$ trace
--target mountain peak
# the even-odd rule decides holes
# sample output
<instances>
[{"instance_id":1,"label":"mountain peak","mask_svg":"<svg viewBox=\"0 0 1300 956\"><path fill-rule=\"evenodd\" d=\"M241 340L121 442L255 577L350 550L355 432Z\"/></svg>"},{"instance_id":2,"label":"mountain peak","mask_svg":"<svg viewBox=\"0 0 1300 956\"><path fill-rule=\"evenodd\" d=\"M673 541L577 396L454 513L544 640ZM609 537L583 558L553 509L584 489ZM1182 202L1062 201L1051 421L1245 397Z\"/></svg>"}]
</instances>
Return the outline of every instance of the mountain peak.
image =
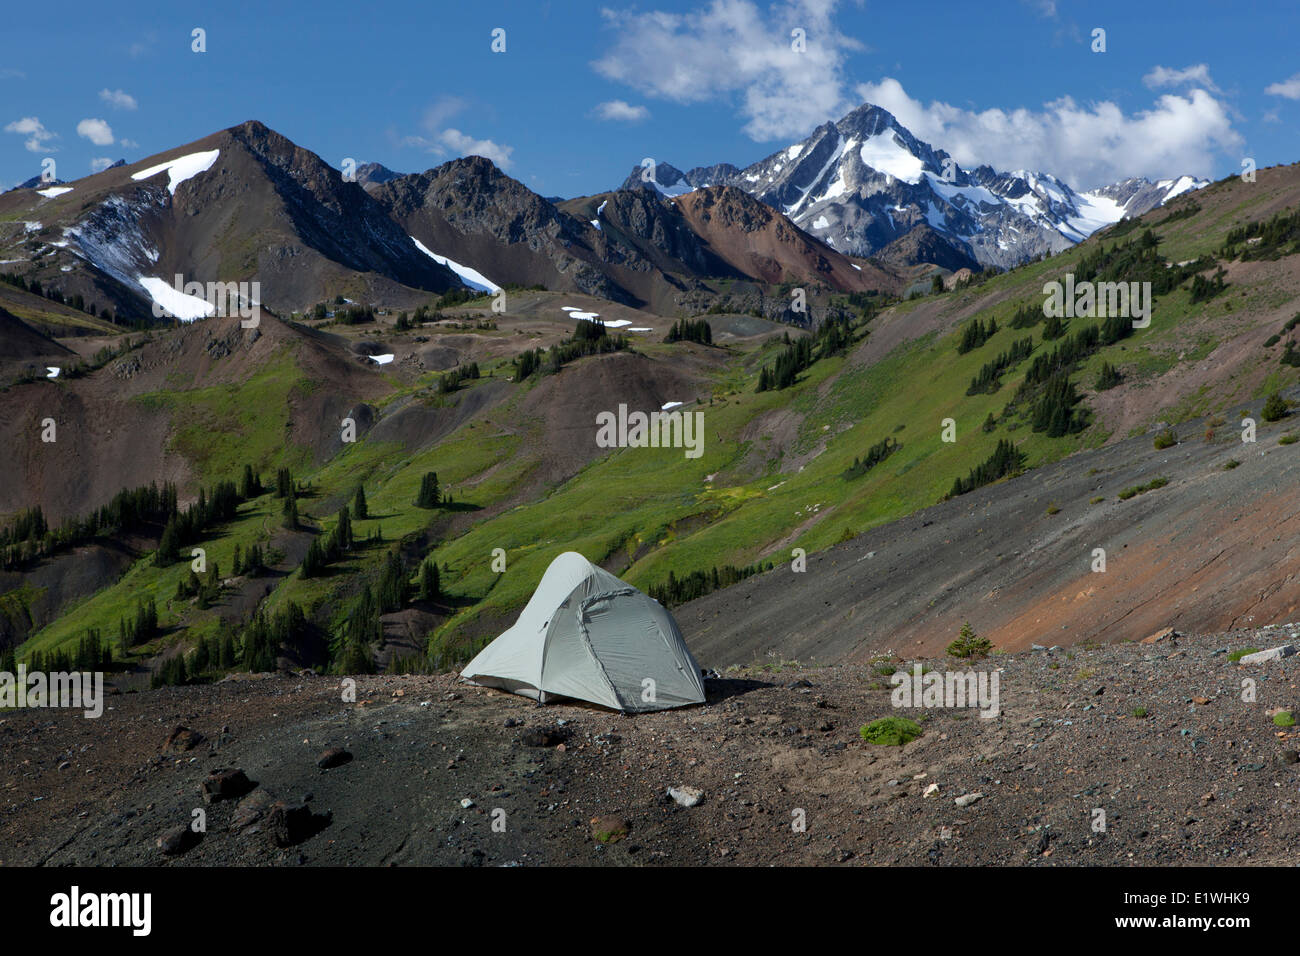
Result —
<instances>
[{"instance_id":1,"label":"mountain peak","mask_svg":"<svg viewBox=\"0 0 1300 956\"><path fill-rule=\"evenodd\" d=\"M916 138L891 112L873 103L863 103L836 122L819 125L808 137L742 169L715 176L710 184L737 186L777 210L839 252L866 258L886 248L929 257L917 260L937 264L958 262L1005 268L1064 249L1124 217L1136 215L1204 183L1186 176L1153 184L1139 177L1081 194L1050 172L1024 170L1001 172L985 162L968 171L955 164L949 154ZM644 182L638 166L622 188L653 188L667 196L681 195L706 184L666 163L659 163L650 182ZM919 240L912 232L920 225L928 227Z\"/></svg>"}]
</instances>

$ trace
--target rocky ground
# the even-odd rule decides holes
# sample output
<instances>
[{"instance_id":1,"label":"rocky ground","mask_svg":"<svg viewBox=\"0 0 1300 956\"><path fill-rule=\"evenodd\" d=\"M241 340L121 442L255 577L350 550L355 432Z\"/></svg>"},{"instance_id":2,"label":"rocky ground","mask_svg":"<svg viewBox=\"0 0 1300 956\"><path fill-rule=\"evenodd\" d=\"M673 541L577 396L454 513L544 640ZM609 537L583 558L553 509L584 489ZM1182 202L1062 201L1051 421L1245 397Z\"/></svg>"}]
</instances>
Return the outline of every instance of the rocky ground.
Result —
<instances>
[{"instance_id":1,"label":"rocky ground","mask_svg":"<svg viewBox=\"0 0 1300 956\"><path fill-rule=\"evenodd\" d=\"M299 865L303 864L626 865L975 865L1280 864L1300 859L1300 734L1274 723L1273 711L1299 706L1300 655L1264 663L1232 663L1230 651L1286 644L1297 628L1268 628L1220 635L1162 637L1159 641L997 654L974 663L931 659L929 667L999 671L1001 714L993 719L957 710L895 711L883 662L809 668L781 661L708 681L709 702L699 707L632 717L577 705L548 705L460 683L453 676L359 677L356 703L343 702L339 678L288 675L231 679L209 686L112 695L97 721L66 710L11 710L0 715L0 864ZM901 748L865 743L857 731L870 720L897 714L919 718L925 733ZM667 789L703 791L696 806L682 806ZM201 809L207 832L196 838L183 829ZM1254 682L1255 701L1242 701L1246 678ZM1096 810L1105 811L1104 832L1095 832Z\"/></svg>"}]
</instances>

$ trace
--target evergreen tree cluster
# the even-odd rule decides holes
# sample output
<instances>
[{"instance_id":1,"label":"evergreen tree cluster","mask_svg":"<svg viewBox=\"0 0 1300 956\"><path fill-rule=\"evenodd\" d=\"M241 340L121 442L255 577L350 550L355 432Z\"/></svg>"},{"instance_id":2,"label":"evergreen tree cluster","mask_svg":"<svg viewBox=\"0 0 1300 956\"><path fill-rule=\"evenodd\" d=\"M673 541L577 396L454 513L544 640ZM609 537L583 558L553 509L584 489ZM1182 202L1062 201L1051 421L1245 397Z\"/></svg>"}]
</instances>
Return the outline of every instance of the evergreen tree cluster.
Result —
<instances>
[{"instance_id":1,"label":"evergreen tree cluster","mask_svg":"<svg viewBox=\"0 0 1300 956\"><path fill-rule=\"evenodd\" d=\"M647 594L666 607L671 607L702 596L720 588L729 586L755 574L772 570L774 565L770 562L758 563L739 568L732 565L726 565L720 569L715 566L708 571L693 571L683 578L679 578L670 570L667 582L649 587Z\"/></svg>"},{"instance_id":2,"label":"evergreen tree cluster","mask_svg":"<svg viewBox=\"0 0 1300 956\"><path fill-rule=\"evenodd\" d=\"M1190 292L1190 303L1195 304L1210 300L1223 291L1226 286L1224 279L1226 272L1223 268L1219 268L1211 279L1207 279L1202 275L1198 274L1193 277Z\"/></svg>"},{"instance_id":3,"label":"evergreen tree cluster","mask_svg":"<svg viewBox=\"0 0 1300 956\"><path fill-rule=\"evenodd\" d=\"M33 278L29 280L20 274L12 273L0 273L0 281L61 304L93 316L97 315L96 306L92 303L87 305L81 293L75 293L69 297L60 290L43 288L39 280ZM113 322L112 310L106 307L102 316L107 322Z\"/></svg>"},{"instance_id":4,"label":"evergreen tree cluster","mask_svg":"<svg viewBox=\"0 0 1300 956\"><path fill-rule=\"evenodd\" d=\"M1243 261L1255 259L1276 259L1283 255L1294 255L1300 253L1300 210L1276 214L1267 220L1254 221L1229 231L1220 254L1228 260L1240 257ZM1252 238L1260 241L1251 242Z\"/></svg>"},{"instance_id":5,"label":"evergreen tree cluster","mask_svg":"<svg viewBox=\"0 0 1300 956\"><path fill-rule=\"evenodd\" d=\"M124 658L132 647L145 643L155 638L160 634L156 604L155 599L151 598L146 601L138 602L134 619L119 618L119 647Z\"/></svg>"},{"instance_id":6,"label":"evergreen tree cluster","mask_svg":"<svg viewBox=\"0 0 1300 956\"><path fill-rule=\"evenodd\" d=\"M965 354L985 344L999 329L995 318L990 318L987 325L978 317L963 327L962 334L957 346L958 354Z\"/></svg>"},{"instance_id":7,"label":"evergreen tree cluster","mask_svg":"<svg viewBox=\"0 0 1300 956\"><path fill-rule=\"evenodd\" d=\"M829 314L812 335L793 340L787 331L783 337L784 348L771 365L764 365L760 371L756 392L786 389L796 384L799 374L811 366L814 361L842 353L854 342L853 324L849 316L842 314Z\"/></svg>"},{"instance_id":8,"label":"evergreen tree cluster","mask_svg":"<svg viewBox=\"0 0 1300 956\"><path fill-rule=\"evenodd\" d=\"M1007 370L1030 356L1033 351L1033 343L1031 335L1014 341L1008 350L1001 353L994 359L984 365L972 380L966 392L967 396L987 393L991 394L997 391L1001 384L1000 377Z\"/></svg>"},{"instance_id":9,"label":"evergreen tree cluster","mask_svg":"<svg viewBox=\"0 0 1300 956\"><path fill-rule=\"evenodd\" d=\"M114 659L111 642L102 636L98 628L88 628L78 640L75 651L57 650L46 652L35 651L25 661L29 672L64 673L75 671L106 672L113 669ZM17 661L14 649L9 647L0 656L0 672L15 673Z\"/></svg>"},{"instance_id":10,"label":"evergreen tree cluster","mask_svg":"<svg viewBox=\"0 0 1300 956\"><path fill-rule=\"evenodd\" d=\"M522 381L535 374L555 374L566 364L588 355L603 354L626 350L631 346L629 340L623 335L609 336L603 320L578 320L573 335L548 349L533 349L524 352L514 359L516 381Z\"/></svg>"},{"instance_id":11,"label":"evergreen tree cluster","mask_svg":"<svg viewBox=\"0 0 1300 956\"><path fill-rule=\"evenodd\" d=\"M308 624L302 608L293 601L269 616L261 608L244 629L240 639L241 647L240 662L249 672L268 672L276 670L276 661L280 648L298 646L308 631Z\"/></svg>"},{"instance_id":12,"label":"evergreen tree cluster","mask_svg":"<svg viewBox=\"0 0 1300 956\"><path fill-rule=\"evenodd\" d=\"M81 517L67 518L58 529L51 529L39 505L20 511L8 527L0 530L0 569L12 570L32 561L51 556L58 552L89 543L97 536L129 532L150 524L163 524L176 512L177 492L175 485L164 483L161 487L152 484L118 492L109 503Z\"/></svg>"},{"instance_id":13,"label":"evergreen tree cluster","mask_svg":"<svg viewBox=\"0 0 1300 956\"><path fill-rule=\"evenodd\" d=\"M275 492L273 497L280 498L293 497L296 491L293 477L289 468L279 468L277 471Z\"/></svg>"},{"instance_id":14,"label":"evergreen tree cluster","mask_svg":"<svg viewBox=\"0 0 1300 956\"><path fill-rule=\"evenodd\" d=\"M688 341L706 345L712 345L713 341L711 326L707 320L703 319L694 320L682 319L675 322L664 341L668 343L683 341Z\"/></svg>"},{"instance_id":15,"label":"evergreen tree cluster","mask_svg":"<svg viewBox=\"0 0 1300 956\"><path fill-rule=\"evenodd\" d=\"M1019 308L1012 316L1008 323L1010 328L1020 330L1034 327L1046 317L1042 306L1025 305Z\"/></svg>"},{"instance_id":16,"label":"evergreen tree cluster","mask_svg":"<svg viewBox=\"0 0 1300 956\"><path fill-rule=\"evenodd\" d=\"M1065 373L1058 373L1048 380L1030 412L1031 427L1035 431L1045 431L1048 437L1059 437L1083 430L1087 423L1086 413L1074 407L1082 400L1074 385Z\"/></svg>"},{"instance_id":17,"label":"evergreen tree cluster","mask_svg":"<svg viewBox=\"0 0 1300 956\"><path fill-rule=\"evenodd\" d=\"M796 383L798 374L812 364L813 356L812 338L803 337L791 342L787 331L785 335L786 346L771 365L763 365L755 391L760 392L789 388Z\"/></svg>"},{"instance_id":18,"label":"evergreen tree cluster","mask_svg":"<svg viewBox=\"0 0 1300 956\"><path fill-rule=\"evenodd\" d=\"M422 476L420 488L414 503L416 507L427 509L437 508L444 503L441 495L439 482L436 472L427 472Z\"/></svg>"},{"instance_id":19,"label":"evergreen tree cluster","mask_svg":"<svg viewBox=\"0 0 1300 956\"><path fill-rule=\"evenodd\" d=\"M360 674L373 672L374 666L371 651L371 644L383 644L383 634L380 605L368 583L351 606L336 640L335 657L339 671L344 674Z\"/></svg>"},{"instance_id":20,"label":"evergreen tree cluster","mask_svg":"<svg viewBox=\"0 0 1300 956\"><path fill-rule=\"evenodd\" d=\"M200 540L205 530L236 517L241 498L234 481L220 481L211 490L200 488L198 500L181 512L174 512L165 523L154 562L162 568L179 560L181 548Z\"/></svg>"},{"instance_id":21,"label":"evergreen tree cluster","mask_svg":"<svg viewBox=\"0 0 1300 956\"><path fill-rule=\"evenodd\" d=\"M328 565L337 561L346 552L352 549L354 541L350 510L346 504L338 512L338 519L332 530L325 536L323 543L320 536L313 539L309 546L301 566L302 576L308 578L321 576Z\"/></svg>"},{"instance_id":22,"label":"evergreen tree cluster","mask_svg":"<svg viewBox=\"0 0 1300 956\"><path fill-rule=\"evenodd\" d=\"M377 601L380 613L389 613L401 610L408 602L410 589L404 565L398 552L394 550L387 554L383 570L377 588Z\"/></svg>"},{"instance_id":23,"label":"evergreen tree cluster","mask_svg":"<svg viewBox=\"0 0 1300 956\"><path fill-rule=\"evenodd\" d=\"M440 393L445 394L456 391L464 381L480 379L480 370L476 361L466 365L458 365L449 372L442 375L440 379L439 389Z\"/></svg>"},{"instance_id":24,"label":"evergreen tree cluster","mask_svg":"<svg viewBox=\"0 0 1300 956\"><path fill-rule=\"evenodd\" d=\"M886 437L869 448L865 456L861 458L855 457L853 464L842 473L842 477L848 480L860 477L890 456L901 446L897 441L890 437Z\"/></svg>"},{"instance_id":25,"label":"evergreen tree cluster","mask_svg":"<svg viewBox=\"0 0 1300 956\"><path fill-rule=\"evenodd\" d=\"M956 497L998 480L1005 476L1018 473L1023 466L1024 456L1008 439L999 439L997 446L988 459L970 471L965 479L957 478L947 497Z\"/></svg>"},{"instance_id":26,"label":"evergreen tree cluster","mask_svg":"<svg viewBox=\"0 0 1300 956\"><path fill-rule=\"evenodd\" d=\"M350 305L343 308L335 308L333 323L350 326L375 323L376 315L374 308L369 305Z\"/></svg>"},{"instance_id":27,"label":"evergreen tree cluster","mask_svg":"<svg viewBox=\"0 0 1300 956\"><path fill-rule=\"evenodd\" d=\"M419 573L418 600L425 602L431 602L437 600L440 596L440 576L436 561L429 557L421 565Z\"/></svg>"},{"instance_id":28,"label":"evergreen tree cluster","mask_svg":"<svg viewBox=\"0 0 1300 956\"><path fill-rule=\"evenodd\" d=\"M1121 374L1115 366L1108 362L1104 362L1099 372L1096 387L1096 391L1104 391L1114 387L1121 383L1122 379Z\"/></svg>"}]
</instances>

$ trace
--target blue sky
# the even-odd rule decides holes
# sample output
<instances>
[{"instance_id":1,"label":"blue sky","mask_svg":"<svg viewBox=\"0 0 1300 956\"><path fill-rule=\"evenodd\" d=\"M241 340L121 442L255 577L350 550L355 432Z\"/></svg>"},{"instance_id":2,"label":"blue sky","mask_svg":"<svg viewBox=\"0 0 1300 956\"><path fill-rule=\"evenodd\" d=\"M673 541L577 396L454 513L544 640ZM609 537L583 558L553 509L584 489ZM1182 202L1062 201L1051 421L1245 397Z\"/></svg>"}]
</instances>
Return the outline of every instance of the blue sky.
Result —
<instances>
[{"instance_id":1,"label":"blue sky","mask_svg":"<svg viewBox=\"0 0 1300 956\"><path fill-rule=\"evenodd\" d=\"M1043 169L1083 189L1126 176L1228 175L1249 155L1261 167L1300 160L1296 131L1300 115L1300 5L1208 2L1072 3L1067 0L1010 0L974 5L801 0L766 2L500 2L196 3L83 2L71 0L36 16L9 17L0 44L0 183L7 187L40 172L43 157L54 157L60 179L84 177L96 160L137 160L248 119L259 119L332 163L378 161L401 172L420 171L465 153L483 153L539 193L568 197L613 188L645 156L683 168L726 161L743 166L775 151L867 99L889 108L920 138L952 152L963 165ZM207 53L192 53L191 30L205 29ZM1106 52L1090 50L1097 27L1106 30ZM505 53L491 51L495 28L505 29ZM804 30L805 49L792 50L793 29Z\"/></svg>"}]
</instances>

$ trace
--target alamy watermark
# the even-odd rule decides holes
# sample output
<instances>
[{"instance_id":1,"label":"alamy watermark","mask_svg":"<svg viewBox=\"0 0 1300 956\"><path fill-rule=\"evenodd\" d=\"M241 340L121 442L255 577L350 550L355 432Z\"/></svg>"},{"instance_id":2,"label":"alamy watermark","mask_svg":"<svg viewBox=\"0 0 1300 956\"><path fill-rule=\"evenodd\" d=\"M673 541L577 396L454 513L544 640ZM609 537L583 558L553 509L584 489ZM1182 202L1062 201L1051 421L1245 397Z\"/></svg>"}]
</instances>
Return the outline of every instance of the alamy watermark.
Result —
<instances>
[{"instance_id":1,"label":"alamy watermark","mask_svg":"<svg viewBox=\"0 0 1300 956\"><path fill-rule=\"evenodd\" d=\"M1045 284L1042 289L1044 295L1043 314L1050 318L1103 318L1115 316L1133 319L1133 329L1147 328L1150 324L1152 297L1150 282L1094 282L1086 280L1076 283L1073 273L1066 273L1064 283L1052 281Z\"/></svg>"},{"instance_id":2,"label":"alamy watermark","mask_svg":"<svg viewBox=\"0 0 1300 956\"><path fill-rule=\"evenodd\" d=\"M160 299L153 288L149 290L154 298L152 309L155 318L238 317L246 321L241 323L244 328L256 328L260 317L261 281L200 282L196 281L185 282L184 275L177 273L171 289L175 292L177 301L170 303ZM189 315L178 315L168 306L179 307L183 304ZM166 287L159 279L159 286Z\"/></svg>"},{"instance_id":3,"label":"alamy watermark","mask_svg":"<svg viewBox=\"0 0 1300 956\"><path fill-rule=\"evenodd\" d=\"M617 412L601 411L596 416L597 431L596 443L599 448L669 448L684 448L685 458L699 458L703 452L704 431L703 412L658 411L648 413L641 411L629 412L627 404L619 404Z\"/></svg>"},{"instance_id":4,"label":"alamy watermark","mask_svg":"<svg viewBox=\"0 0 1300 956\"><path fill-rule=\"evenodd\" d=\"M901 670L894 673L889 680L895 689L891 692L891 704L896 708L942 708L953 709L978 708L982 718L998 717L1000 710L1000 671L924 672L921 663L916 663L910 673Z\"/></svg>"},{"instance_id":5,"label":"alamy watermark","mask_svg":"<svg viewBox=\"0 0 1300 956\"><path fill-rule=\"evenodd\" d=\"M103 712L103 672L28 672L25 664L17 664L16 673L0 671L0 708L60 708L83 709L86 718L99 718Z\"/></svg>"}]
</instances>

